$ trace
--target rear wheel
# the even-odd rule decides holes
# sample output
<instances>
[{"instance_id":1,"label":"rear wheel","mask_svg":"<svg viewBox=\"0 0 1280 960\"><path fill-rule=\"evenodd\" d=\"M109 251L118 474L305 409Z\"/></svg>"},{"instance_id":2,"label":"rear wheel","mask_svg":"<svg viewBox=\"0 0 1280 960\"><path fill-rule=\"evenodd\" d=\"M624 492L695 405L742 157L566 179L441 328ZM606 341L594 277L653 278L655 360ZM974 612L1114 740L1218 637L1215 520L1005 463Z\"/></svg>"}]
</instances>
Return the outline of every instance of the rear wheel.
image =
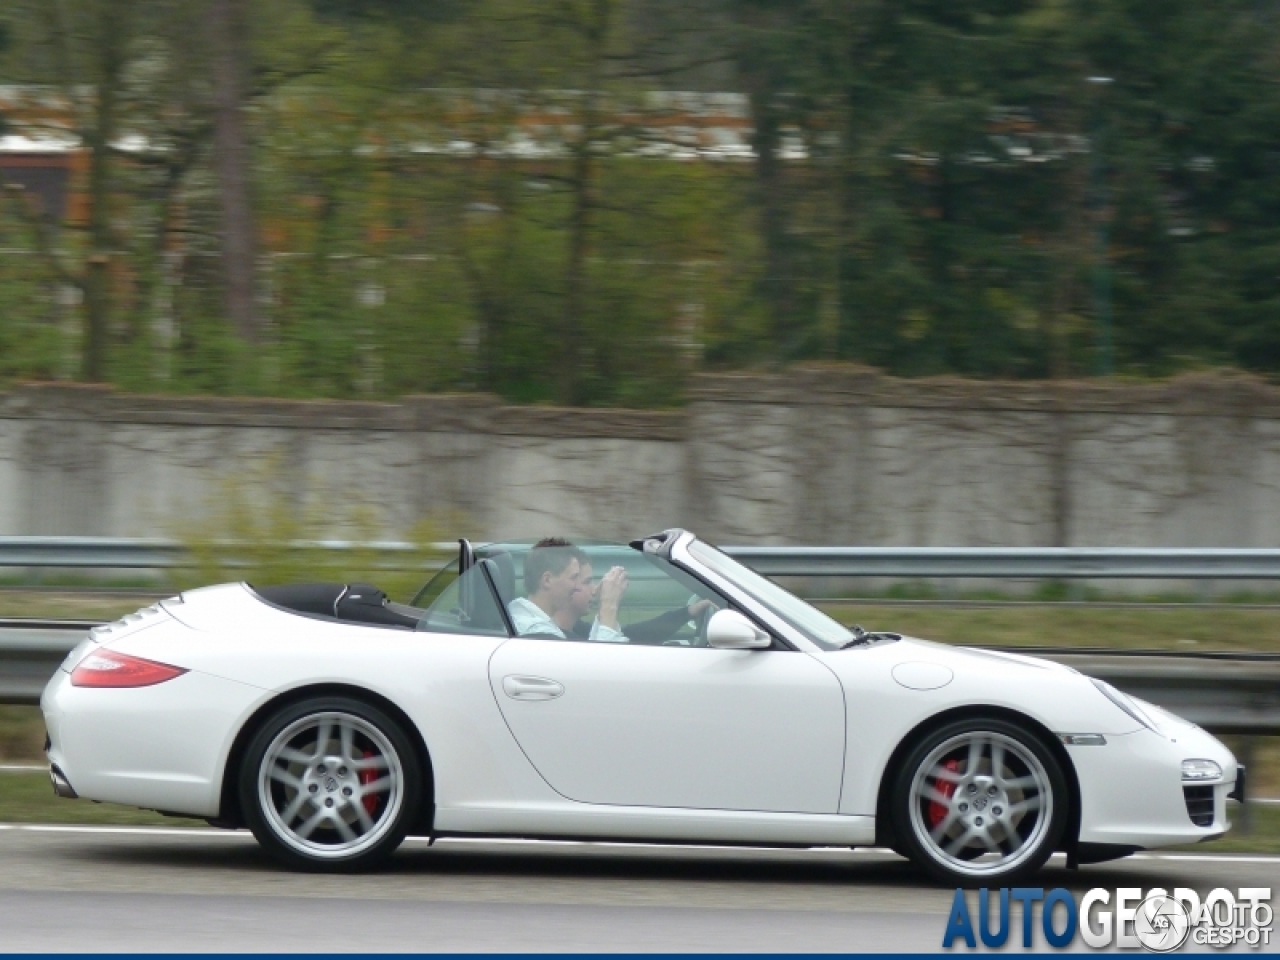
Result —
<instances>
[{"instance_id":1,"label":"rear wheel","mask_svg":"<svg viewBox=\"0 0 1280 960\"><path fill-rule=\"evenodd\" d=\"M1059 843L1067 820L1068 792L1060 764L1039 737L1013 723L995 718L956 721L930 733L910 752L894 783L891 812L895 836L904 854L937 879L947 884L1008 883L1031 874L1041 867Z\"/></svg>"},{"instance_id":2,"label":"rear wheel","mask_svg":"<svg viewBox=\"0 0 1280 960\"><path fill-rule=\"evenodd\" d=\"M240 774L240 802L248 825L261 845L280 860L293 868L315 870L351 870L369 868L389 856L402 841L417 812L422 796L422 767L414 746L399 724L377 708L351 697L319 697L288 705L269 718L251 739Z\"/></svg>"}]
</instances>

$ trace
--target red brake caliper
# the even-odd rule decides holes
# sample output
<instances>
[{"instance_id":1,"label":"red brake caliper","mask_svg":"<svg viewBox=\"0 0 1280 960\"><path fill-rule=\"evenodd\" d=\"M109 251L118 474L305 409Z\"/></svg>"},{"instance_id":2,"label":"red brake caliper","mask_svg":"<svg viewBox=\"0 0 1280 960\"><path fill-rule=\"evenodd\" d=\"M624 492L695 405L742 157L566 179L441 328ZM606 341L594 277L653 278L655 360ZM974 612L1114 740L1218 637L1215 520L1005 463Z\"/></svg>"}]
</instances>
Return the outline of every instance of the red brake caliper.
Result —
<instances>
[{"instance_id":1,"label":"red brake caliper","mask_svg":"<svg viewBox=\"0 0 1280 960\"><path fill-rule=\"evenodd\" d=\"M937 827L946 817L948 810L946 805L936 800L930 800L927 812L928 819L930 827ZM952 796L957 784L951 780L943 780L935 779L934 785L937 790L948 798ZM955 759L949 759L942 764L943 768L954 773L958 772L959 761Z\"/></svg>"},{"instance_id":2,"label":"red brake caliper","mask_svg":"<svg viewBox=\"0 0 1280 960\"><path fill-rule=\"evenodd\" d=\"M378 801L375 794L367 794L362 797L362 802L367 813L371 816L375 815ZM378 771L374 769L365 769L359 771L359 780L362 786L366 785L378 778ZM373 750L363 750L363 756L367 759L375 755Z\"/></svg>"}]
</instances>

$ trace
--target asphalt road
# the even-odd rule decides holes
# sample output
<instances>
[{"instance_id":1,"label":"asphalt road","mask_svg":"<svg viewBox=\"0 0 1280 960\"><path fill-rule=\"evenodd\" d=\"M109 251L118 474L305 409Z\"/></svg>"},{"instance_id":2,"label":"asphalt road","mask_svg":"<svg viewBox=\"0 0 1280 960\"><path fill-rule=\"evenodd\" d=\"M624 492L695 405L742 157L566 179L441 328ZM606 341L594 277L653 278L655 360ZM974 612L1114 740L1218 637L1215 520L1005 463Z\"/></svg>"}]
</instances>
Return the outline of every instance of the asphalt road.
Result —
<instances>
[{"instance_id":1,"label":"asphalt road","mask_svg":"<svg viewBox=\"0 0 1280 960\"><path fill-rule=\"evenodd\" d=\"M11 951L550 951L938 951L954 892L931 887L903 861L883 851L786 851L582 844L441 841L434 846L410 839L383 873L355 876L313 876L282 872L262 855L248 834L217 831L0 825L0 950ZM1036 882L1048 887L1191 886L1204 893L1213 887L1280 886L1280 858L1198 854L1154 855L1067 872L1056 859Z\"/></svg>"}]
</instances>

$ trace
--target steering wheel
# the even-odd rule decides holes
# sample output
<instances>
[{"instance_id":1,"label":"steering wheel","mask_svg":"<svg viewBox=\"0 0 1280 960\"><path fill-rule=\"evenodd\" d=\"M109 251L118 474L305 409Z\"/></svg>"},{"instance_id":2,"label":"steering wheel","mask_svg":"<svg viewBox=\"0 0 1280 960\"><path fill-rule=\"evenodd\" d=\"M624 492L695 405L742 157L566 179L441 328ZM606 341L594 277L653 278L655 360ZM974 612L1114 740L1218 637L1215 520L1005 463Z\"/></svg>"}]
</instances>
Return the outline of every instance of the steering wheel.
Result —
<instances>
[{"instance_id":1,"label":"steering wheel","mask_svg":"<svg viewBox=\"0 0 1280 960\"><path fill-rule=\"evenodd\" d=\"M695 619L696 630L691 646L709 647L709 642L707 634L709 622L712 616L719 608L713 604L709 604L698 613Z\"/></svg>"},{"instance_id":2,"label":"steering wheel","mask_svg":"<svg viewBox=\"0 0 1280 960\"><path fill-rule=\"evenodd\" d=\"M689 646L704 647L709 646L707 635L707 626L711 617L719 608L712 603L698 612L694 617L683 620L676 634L661 642L663 646ZM693 635L686 639L679 636L691 618L695 628ZM694 594L686 605L686 608L704 600Z\"/></svg>"}]
</instances>

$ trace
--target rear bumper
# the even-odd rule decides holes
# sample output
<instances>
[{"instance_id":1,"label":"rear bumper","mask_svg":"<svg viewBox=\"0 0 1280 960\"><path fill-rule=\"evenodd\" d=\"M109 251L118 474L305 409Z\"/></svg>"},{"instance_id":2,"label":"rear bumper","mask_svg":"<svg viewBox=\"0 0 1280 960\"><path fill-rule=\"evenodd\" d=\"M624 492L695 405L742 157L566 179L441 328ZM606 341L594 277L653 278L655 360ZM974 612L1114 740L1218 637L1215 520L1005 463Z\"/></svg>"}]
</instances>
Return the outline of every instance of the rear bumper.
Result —
<instances>
[{"instance_id":1,"label":"rear bumper","mask_svg":"<svg viewBox=\"0 0 1280 960\"><path fill-rule=\"evenodd\" d=\"M204 817L217 816L224 763L236 730L263 695L262 690L192 671L168 682L136 689L91 689L71 686L69 675L60 669L45 688L41 703L49 738L48 755L56 793L90 799Z\"/></svg>"}]
</instances>

